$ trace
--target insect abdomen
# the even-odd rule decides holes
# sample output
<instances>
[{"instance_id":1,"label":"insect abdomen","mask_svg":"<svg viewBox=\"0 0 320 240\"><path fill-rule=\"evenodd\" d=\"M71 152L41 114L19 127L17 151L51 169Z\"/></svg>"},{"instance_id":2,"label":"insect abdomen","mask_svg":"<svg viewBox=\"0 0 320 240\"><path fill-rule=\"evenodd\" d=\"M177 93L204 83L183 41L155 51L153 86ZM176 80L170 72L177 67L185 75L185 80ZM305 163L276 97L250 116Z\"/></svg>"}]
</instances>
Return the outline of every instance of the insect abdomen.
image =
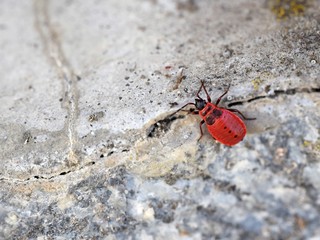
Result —
<instances>
[{"instance_id":1,"label":"insect abdomen","mask_svg":"<svg viewBox=\"0 0 320 240\"><path fill-rule=\"evenodd\" d=\"M238 116L231 112L225 109L221 109L222 113L220 117L215 119L214 123L211 125L207 124L207 126L208 130L213 137L218 141L226 145L231 146L235 145L236 144L242 140L246 134L246 129L245 125L241 119Z\"/></svg>"}]
</instances>

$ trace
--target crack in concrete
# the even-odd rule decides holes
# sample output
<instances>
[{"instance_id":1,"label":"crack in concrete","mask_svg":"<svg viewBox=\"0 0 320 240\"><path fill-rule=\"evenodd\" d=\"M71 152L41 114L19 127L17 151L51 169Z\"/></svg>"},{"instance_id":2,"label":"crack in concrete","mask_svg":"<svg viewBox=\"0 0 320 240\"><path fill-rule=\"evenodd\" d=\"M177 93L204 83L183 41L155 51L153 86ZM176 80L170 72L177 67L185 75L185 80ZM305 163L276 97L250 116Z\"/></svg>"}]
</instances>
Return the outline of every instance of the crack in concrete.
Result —
<instances>
[{"instance_id":1,"label":"crack in concrete","mask_svg":"<svg viewBox=\"0 0 320 240\"><path fill-rule=\"evenodd\" d=\"M234 102L227 104L228 107L230 107L238 105L242 105L247 102L252 102L261 99L266 98L270 98L272 99L277 97L281 95L294 95L300 93L318 93L320 92L320 88L291 88L293 89L281 90L275 90L273 94L267 95L262 95L251 98L247 100Z\"/></svg>"},{"instance_id":2,"label":"crack in concrete","mask_svg":"<svg viewBox=\"0 0 320 240\"><path fill-rule=\"evenodd\" d=\"M300 93L316 93L320 92L320 88L294 88L296 89L278 90L274 91L274 94L265 96L259 96L252 98L248 100L230 103L228 106L241 105L247 102L250 102L258 100L264 98L274 98L279 96L280 95L294 95ZM96 164L96 162L95 161L91 161L75 169L69 169L69 170L54 174L50 176L37 175L23 179L10 179L10 181L14 180L18 182L28 182L34 180L49 180L57 178L57 177L73 173L81 170L85 168ZM148 134L152 134L153 135L155 130L151 127L158 128L162 125L165 124L169 124L169 125L174 121L183 117L175 117L168 119L166 118L158 121L154 124L147 130ZM3 178L1 178L0 181L9 181L9 179ZM165 126L169 129L163 132L167 132L170 128L170 126ZM125 152L130 151L126 149L122 151ZM147 136L149 137L153 137L155 136ZM107 160L109 156L110 155L108 155ZM117 166L117 164L114 165ZM111 153L110 156L112 155Z\"/></svg>"},{"instance_id":3,"label":"crack in concrete","mask_svg":"<svg viewBox=\"0 0 320 240\"><path fill-rule=\"evenodd\" d=\"M318 93L320 92L320 88L316 87L317 88L295 88L284 90L275 90L273 94L256 96L247 100L232 102L226 105L229 108L233 106L240 105L245 105L243 104L266 98L270 98L272 99L277 97L281 95L294 95L300 93ZM182 117L172 117L172 113L170 113L170 114L163 118L154 122L147 130L147 137L159 137L158 135L164 134L168 131L169 131L171 123ZM193 108L188 109L190 110L185 110L189 113L192 113L195 109Z\"/></svg>"},{"instance_id":4,"label":"crack in concrete","mask_svg":"<svg viewBox=\"0 0 320 240\"><path fill-rule=\"evenodd\" d=\"M84 165L79 166L78 168L66 171L61 172L50 176L39 175L35 175L24 179L6 178L1 178L0 181L6 182L10 182L15 181L15 182L24 183L29 182L33 180L49 180L57 178L57 177L69 174L80 171L85 168L96 164L96 162L94 161L90 161L92 162L89 162Z\"/></svg>"},{"instance_id":5,"label":"crack in concrete","mask_svg":"<svg viewBox=\"0 0 320 240\"><path fill-rule=\"evenodd\" d=\"M69 165L76 165L78 162L78 157L76 153L76 149L77 139L75 128L75 123L79 112L78 107L78 101L77 78L64 53L62 47L58 34L55 30L50 19L49 8L50 1L34 0L35 27L41 38L44 48L45 53L50 61L54 66L57 70L59 74L62 81L63 93L64 93L63 100L64 98L63 107L68 111L68 116L67 121L65 124L65 128L67 132L69 141L69 152L68 157Z\"/></svg>"}]
</instances>

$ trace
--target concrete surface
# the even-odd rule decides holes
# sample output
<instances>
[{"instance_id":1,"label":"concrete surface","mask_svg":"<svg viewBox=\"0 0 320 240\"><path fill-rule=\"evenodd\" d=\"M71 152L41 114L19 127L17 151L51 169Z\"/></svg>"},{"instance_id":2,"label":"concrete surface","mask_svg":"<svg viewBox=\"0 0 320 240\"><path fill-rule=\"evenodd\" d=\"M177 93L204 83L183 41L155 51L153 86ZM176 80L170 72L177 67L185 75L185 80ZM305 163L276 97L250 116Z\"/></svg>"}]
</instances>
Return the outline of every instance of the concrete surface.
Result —
<instances>
[{"instance_id":1,"label":"concrete surface","mask_svg":"<svg viewBox=\"0 0 320 240\"><path fill-rule=\"evenodd\" d=\"M39 0L18 2L6 0L0 2L0 111L0 191L0 239L320 239L320 113L319 109L320 73L320 1L255 1L251 0L231 1L153 0L43 1ZM221 105L238 109L258 120L246 122L249 133L242 142L231 148L215 142L206 131L199 143L199 117L183 113L170 117L171 113L180 106L193 100L200 85L199 78L205 80L212 99L216 99L230 83L231 89Z\"/></svg>"}]
</instances>

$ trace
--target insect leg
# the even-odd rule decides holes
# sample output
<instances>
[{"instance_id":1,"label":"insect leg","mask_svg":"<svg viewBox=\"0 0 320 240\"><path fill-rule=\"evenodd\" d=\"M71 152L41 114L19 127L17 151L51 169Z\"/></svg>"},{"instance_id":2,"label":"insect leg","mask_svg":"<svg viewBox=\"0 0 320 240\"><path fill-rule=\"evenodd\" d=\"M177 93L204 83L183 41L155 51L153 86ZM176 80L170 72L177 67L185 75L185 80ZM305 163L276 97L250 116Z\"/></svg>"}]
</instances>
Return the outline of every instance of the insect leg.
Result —
<instances>
[{"instance_id":1,"label":"insect leg","mask_svg":"<svg viewBox=\"0 0 320 240\"><path fill-rule=\"evenodd\" d=\"M168 116L169 117L173 116L174 115L180 111L184 109L182 108L184 108L189 105L194 105L195 107L195 103L190 103L192 102L188 103L183 106Z\"/></svg>"},{"instance_id":2,"label":"insect leg","mask_svg":"<svg viewBox=\"0 0 320 240\"><path fill-rule=\"evenodd\" d=\"M219 106L218 105L219 103L224 96L228 93L230 86L230 84L229 84L226 90L217 100L215 105Z\"/></svg>"},{"instance_id":3,"label":"insect leg","mask_svg":"<svg viewBox=\"0 0 320 240\"><path fill-rule=\"evenodd\" d=\"M202 126L205 122L206 121L202 120L199 125L201 134L199 138L198 139L199 142L201 138L202 138L203 134Z\"/></svg>"},{"instance_id":4,"label":"insect leg","mask_svg":"<svg viewBox=\"0 0 320 240\"><path fill-rule=\"evenodd\" d=\"M197 110L193 110L189 112L193 114L195 115L198 115L199 113L199 111Z\"/></svg>"},{"instance_id":5,"label":"insect leg","mask_svg":"<svg viewBox=\"0 0 320 240\"><path fill-rule=\"evenodd\" d=\"M245 120L256 120L256 118L248 118L243 115L239 110L235 109L226 109L232 112L236 112L237 113Z\"/></svg>"},{"instance_id":6,"label":"insect leg","mask_svg":"<svg viewBox=\"0 0 320 240\"><path fill-rule=\"evenodd\" d=\"M187 114L189 114L198 115L199 113L199 111L192 108L187 110L183 109L179 111L187 112Z\"/></svg>"}]
</instances>

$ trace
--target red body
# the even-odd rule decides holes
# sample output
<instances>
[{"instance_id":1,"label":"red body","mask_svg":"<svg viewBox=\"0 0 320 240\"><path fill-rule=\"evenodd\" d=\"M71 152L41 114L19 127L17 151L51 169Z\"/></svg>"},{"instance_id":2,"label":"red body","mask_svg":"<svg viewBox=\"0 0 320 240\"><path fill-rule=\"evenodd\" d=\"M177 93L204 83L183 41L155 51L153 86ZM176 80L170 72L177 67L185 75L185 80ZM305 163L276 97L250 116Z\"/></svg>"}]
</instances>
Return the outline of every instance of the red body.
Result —
<instances>
[{"instance_id":1,"label":"red body","mask_svg":"<svg viewBox=\"0 0 320 240\"><path fill-rule=\"evenodd\" d=\"M228 146L232 146L243 140L246 134L246 127L242 119L232 112L226 109L217 107L217 106L210 102L207 102L204 108L198 112L200 116L205 122L209 132L212 136L214 138L218 141Z\"/></svg>"},{"instance_id":2,"label":"red body","mask_svg":"<svg viewBox=\"0 0 320 240\"><path fill-rule=\"evenodd\" d=\"M241 118L236 115L235 113L239 114L243 119L248 120L254 120L257 118L248 118L243 115L239 110L230 108L222 108L218 107L219 102L221 101L222 97L226 95L229 89L230 84L227 89L217 100L215 104L211 103L211 99L204 85L204 81L201 81L201 86L196 95L195 103L190 102L186 104L170 115L175 114L180 111L184 108L189 105L194 105L196 109L189 112L192 113L199 114L202 119L200 123L200 130L201 134L198 141L202 138L203 134L202 128L202 124L206 123L207 128L212 137L221 143L228 146L232 146L242 141L246 134L246 127L244 123ZM207 97L207 101L200 97L199 93L200 94L202 87Z\"/></svg>"}]
</instances>

